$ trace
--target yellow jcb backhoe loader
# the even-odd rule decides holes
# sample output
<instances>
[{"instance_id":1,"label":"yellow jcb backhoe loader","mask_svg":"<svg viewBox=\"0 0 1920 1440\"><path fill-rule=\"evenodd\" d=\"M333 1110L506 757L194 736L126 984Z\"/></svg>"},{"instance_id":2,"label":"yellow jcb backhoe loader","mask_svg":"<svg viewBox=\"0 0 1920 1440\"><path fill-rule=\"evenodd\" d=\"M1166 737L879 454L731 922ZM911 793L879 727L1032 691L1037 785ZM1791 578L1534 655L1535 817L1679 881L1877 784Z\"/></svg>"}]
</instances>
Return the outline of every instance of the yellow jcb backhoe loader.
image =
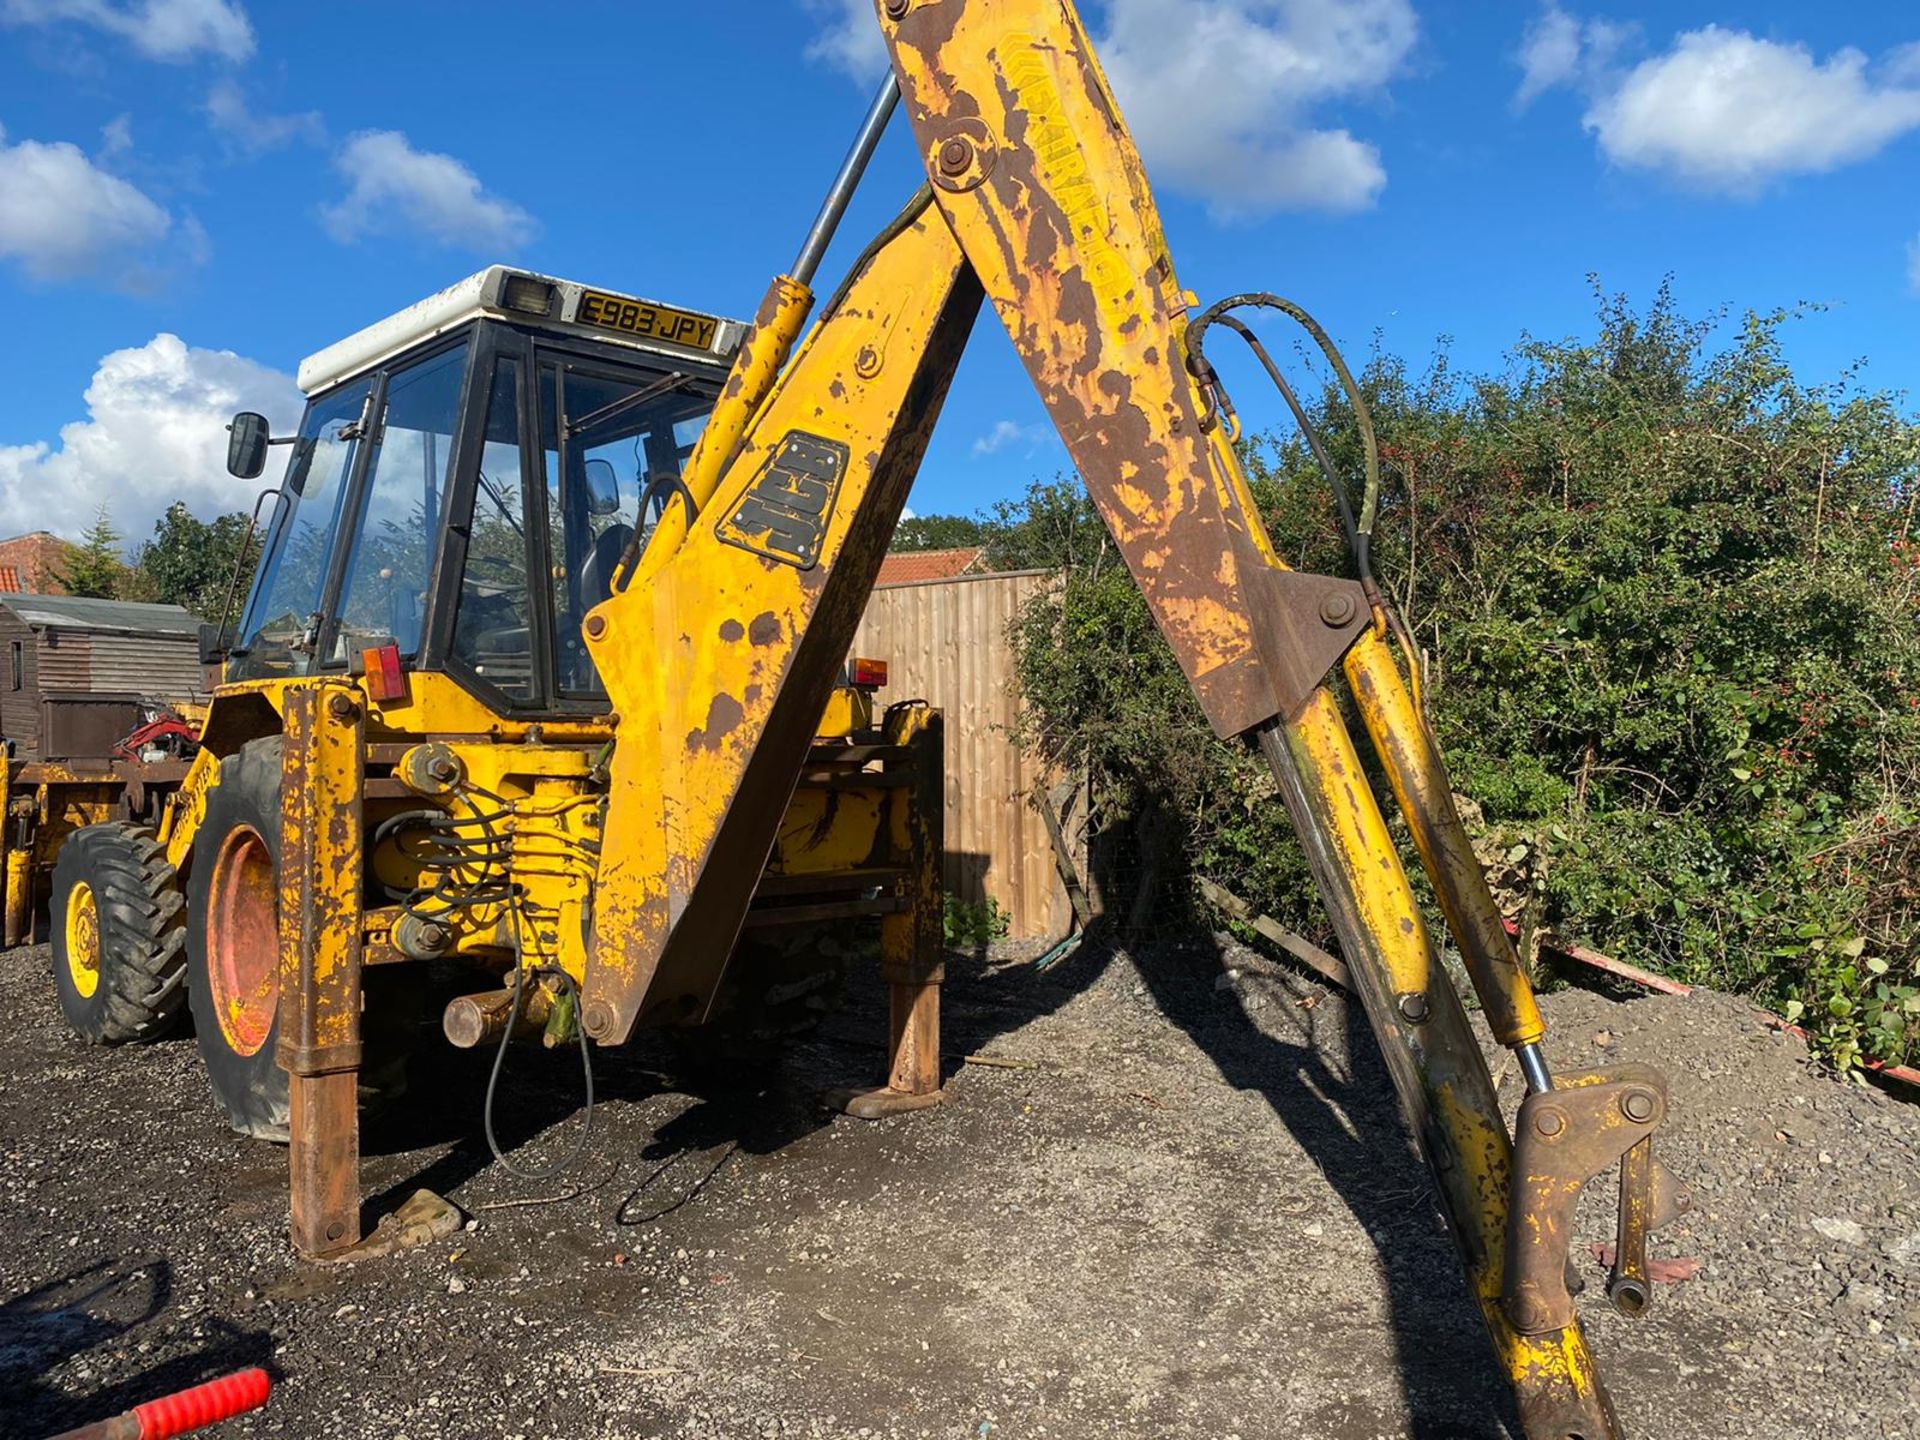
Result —
<instances>
[{"instance_id":1,"label":"yellow jcb backhoe loader","mask_svg":"<svg viewBox=\"0 0 1920 1440\"><path fill-rule=\"evenodd\" d=\"M1270 763L1532 1440L1601 1440L1619 1432L1568 1293L1568 1229L1583 1184L1620 1165L1615 1305L1645 1308L1647 1233L1686 1203L1650 1148L1668 1106L1662 1076L1641 1066L1552 1077L1534 999L1470 849L1368 561L1376 462L1364 403L1326 338L1296 306L1268 295L1236 296L1201 313L1177 280L1141 162L1070 0L875 0L892 67L796 263L773 282L750 328L520 272L495 270L321 356L256 583L195 765L153 843L136 837L55 892L59 965L115 970L184 924L190 997L221 1095L237 1122L289 1133L295 1245L314 1255L347 1251L358 1237L356 1090L373 1079L389 963L451 953L493 966L511 982L446 1019L450 1035L506 1037L531 1024L613 1046L647 1023L697 1023L718 1013L768 909L880 914L893 1003L890 1084L856 1102L871 1115L938 1097L938 787L923 710L894 710L882 735L827 720L859 616L983 298L1003 325L1216 732L1257 747ZM1368 454L1357 503L1326 461L1353 551L1355 579L1292 572L1272 552L1234 448L1236 423L1205 343L1261 305L1303 321L1347 385ZM1510 1136L1461 1000L1450 984L1331 686L1343 677L1497 1040L1515 1050L1529 1090ZM928 179L820 306L809 286L889 116L903 102ZM600 463L629 454L639 508L614 527ZM803 855L857 800L867 817L817 865ZM240 417L233 460L258 474L264 427ZM112 890L121 955L100 948ZM807 902L808 873L834 872L824 902Z\"/></svg>"}]
</instances>

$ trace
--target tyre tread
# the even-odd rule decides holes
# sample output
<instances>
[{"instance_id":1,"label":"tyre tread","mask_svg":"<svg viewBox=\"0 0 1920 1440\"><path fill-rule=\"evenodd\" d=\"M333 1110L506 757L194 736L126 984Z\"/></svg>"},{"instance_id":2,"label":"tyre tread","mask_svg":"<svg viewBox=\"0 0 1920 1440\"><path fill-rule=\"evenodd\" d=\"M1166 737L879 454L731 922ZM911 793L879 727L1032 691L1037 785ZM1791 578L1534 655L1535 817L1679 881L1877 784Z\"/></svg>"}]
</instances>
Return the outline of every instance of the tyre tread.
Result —
<instances>
[{"instance_id":1,"label":"tyre tread","mask_svg":"<svg viewBox=\"0 0 1920 1440\"><path fill-rule=\"evenodd\" d=\"M101 981L106 997L99 1011L97 1033L85 1035L91 1042L112 1045L149 1042L169 1034L179 1022L185 1005L184 901L176 871L148 829L123 822L108 822L78 829L64 844L56 861L55 888L58 893L75 868L94 891L101 936Z\"/></svg>"}]
</instances>

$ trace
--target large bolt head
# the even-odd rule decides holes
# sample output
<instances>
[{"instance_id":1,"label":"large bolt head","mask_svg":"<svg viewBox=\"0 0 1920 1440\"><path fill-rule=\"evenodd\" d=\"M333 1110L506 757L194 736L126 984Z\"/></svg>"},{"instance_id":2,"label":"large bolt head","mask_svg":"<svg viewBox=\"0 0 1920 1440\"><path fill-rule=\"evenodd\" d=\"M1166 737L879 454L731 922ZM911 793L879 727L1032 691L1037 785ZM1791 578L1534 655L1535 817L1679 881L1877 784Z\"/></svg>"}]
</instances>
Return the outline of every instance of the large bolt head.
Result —
<instances>
[{"instance_id":1,"label":"large bolt head","mask_svg":"<svg viewBox=\"0 0 1920 1440\"><path fill-rule=\"evenodd\" d=\"M885 0L885 13L890 20L898 21L904 17L911 7L912 0Z\"/></svg>"},{"instance_id":2,"label":"large bolt head","mask_svg":"<svg viewBox=\"0 0 1920 1440\"><path fill-rule=\"evenodd\" d=\"M1550 1138L1557 1136L1564 1131L1566 1124L1565 1116L1561 1111L1551 1108L1541 1108L1534 1117L1534 1127L1540 1135Z\"/></svg>"},{"instance_id":3,"label":"large bolt head","mask_svg":"<svg viewBox=\"0 0 1920 1440\"><path fill-rule=\"evenodd\" d=\"M1351 622L1357 611L1356 602L1350 593L1342 591L1328 594L1321 602L1319 609L1320 618L1330 627L1341 627Z\"/></svg>"},{"instance_id":4,"label":"large bolt head","mask_svg":"<svg viewBox=\"0 0 1920 1440\"><path fill-rule=\"evenodd\" d=\"M1399 998L1398 1007L1401 1014L1408 1022L1416 1024L1424 1023L1430 1015L1430 1003L1426 995L1421 993L1409 993Z\"/></svg>"},{"instance_id":5,"label":"large bolt head","mask_svg":"<svg viewBox=\"0 0 1920 1440\"><path fill-rule=\"evenodd\" d=\"M1645 1123L1653 1117L1656 1109L1656 1099L1649 1091L1635 1089L1626 1092L1621 1099L1621 1109L1628 1119L1636 1123Z\"/></svg>"},{"instance_id":6,"label":"large bolt head","mask_svg":"<svg viewBox=\"0 0 1920 1440\"><path fill-rule=\"evenodd\" d=\"M973 145L965 137L955 136L945 141L938 151L938 164L942 173L949 177L959 177L967 171L973 160L974 152Z\"/></svg>"}]
</instances>

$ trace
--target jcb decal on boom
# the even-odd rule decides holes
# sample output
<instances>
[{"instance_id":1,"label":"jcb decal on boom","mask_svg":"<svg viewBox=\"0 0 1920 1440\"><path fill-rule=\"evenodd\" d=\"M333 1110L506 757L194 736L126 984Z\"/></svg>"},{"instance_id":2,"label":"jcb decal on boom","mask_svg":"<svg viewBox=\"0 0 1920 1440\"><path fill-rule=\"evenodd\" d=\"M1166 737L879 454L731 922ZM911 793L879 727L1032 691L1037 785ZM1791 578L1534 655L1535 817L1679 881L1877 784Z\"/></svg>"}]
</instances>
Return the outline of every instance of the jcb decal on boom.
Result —
<instances>
[{"instance_id":1,"label":"jcb decal on boom","mask_svg":"<svg viewBox=\"0 0 1920 1440\"><path fill-rule=\"evenodd\" d=\"M731 512L720 521L716 531L723 542L806 570L819 560L821 542L835 507L849 454L846 444L797 431L789 432Z\"/></svg>"}]
</instances>

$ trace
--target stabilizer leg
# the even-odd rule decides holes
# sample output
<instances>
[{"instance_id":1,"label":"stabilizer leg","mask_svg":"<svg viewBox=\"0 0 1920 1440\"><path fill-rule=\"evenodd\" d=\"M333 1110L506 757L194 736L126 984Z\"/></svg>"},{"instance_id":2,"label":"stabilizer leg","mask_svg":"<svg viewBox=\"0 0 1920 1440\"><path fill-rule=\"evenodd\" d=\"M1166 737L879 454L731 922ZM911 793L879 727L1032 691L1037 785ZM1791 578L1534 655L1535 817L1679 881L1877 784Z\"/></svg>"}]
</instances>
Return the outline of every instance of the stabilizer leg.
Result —
<instances>
[{"instance_id":1,"label":"stabilizer leg","mask_svg":"<svg viewBox=\"0 0 1920 1440\"><path fill-rule=\"evenodd\" d=\"M280 936L279 1062L290 1076L289 1152L292 1241L297 1252L313 1258L346 1252L360 1240L358 1090L361 1044L363 713L359 691L344 683L289 689L286 704L279 910Z\"/></svg>"},{"instance_id":2,"label":"stabilizer leg","mask_svg":"<svg viewBox=\"0 0 1920 1440\"><path fill-rule=\"evenodd\" d=\"M939 711L918 706L897 708L887 716L888 742L908 748L913 783L892 789L889 800L889 844L908 872L909 909L886 917L882 923L882 976L889 989L888 1077L885 1087L841 1096L841 1106L848 1114L869 1119L938 1105L943 1099L940 1041L940 995L944 974L944 892L941 870L944 848L944 788L943 723Z\"/></svg>"}]
</instances>

